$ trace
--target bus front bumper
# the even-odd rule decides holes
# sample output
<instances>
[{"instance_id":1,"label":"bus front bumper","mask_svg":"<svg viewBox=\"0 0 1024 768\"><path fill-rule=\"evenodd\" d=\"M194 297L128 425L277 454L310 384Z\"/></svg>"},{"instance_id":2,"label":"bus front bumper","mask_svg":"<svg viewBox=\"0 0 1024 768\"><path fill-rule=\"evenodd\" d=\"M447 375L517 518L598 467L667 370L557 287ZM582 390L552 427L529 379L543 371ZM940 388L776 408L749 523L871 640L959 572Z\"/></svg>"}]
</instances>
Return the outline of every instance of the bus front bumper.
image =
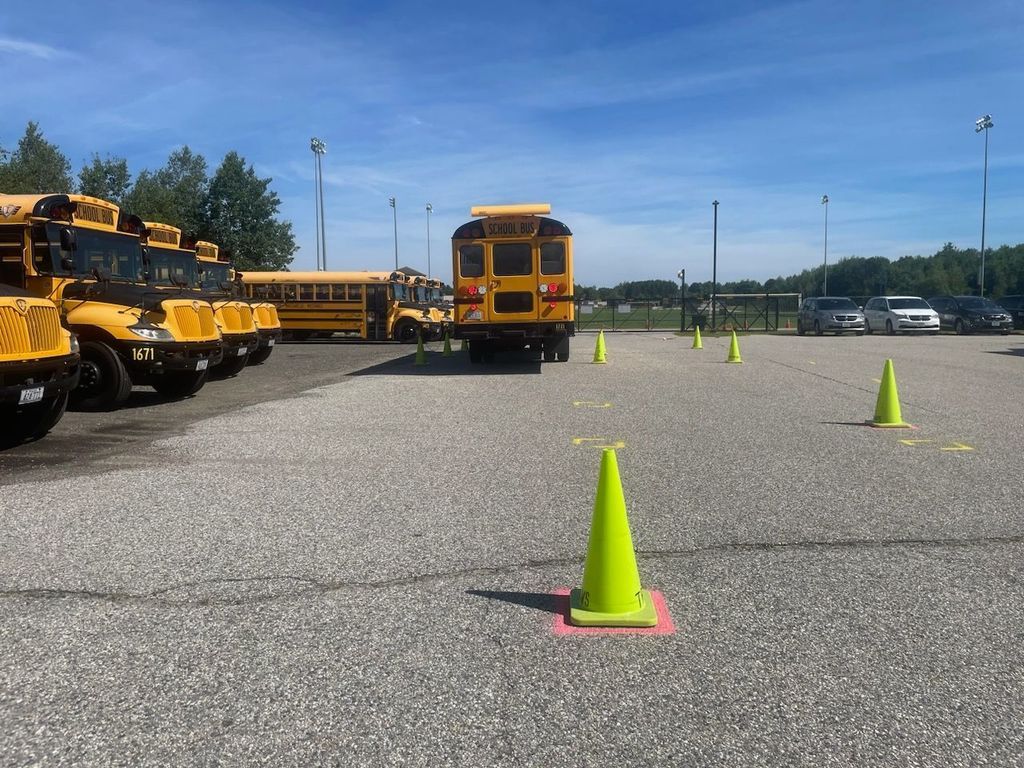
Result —
<instances>
[{"instance_id":1,"label":"bus front bumper","mask_svg":"<svg viewBox=\"0 0 1024 768\"><path fill-rule=\"evenodd\" d=\"M149 376L169 372L177 372L207 370L221 361L221 341L215 340L202 342L182 342L143 344L123 343L116 346L116 350L124 362L134 381L141 383Z\"/></svg>"},{"instance_id":2,"label":"bus front bumper","mask_svg":"<svg viewBox=\"0 0 1024 768\"><path fill-rule=\"evenodd\" d=\"M238 334L224 335L221 342L221 346L223 354L223 360L225 363L232 358L241 357L248 355L256 351L259 347L260 342L258 333L249 333L247 334Z\"/></svg>"},{"instance_id":3,"label":"bus front bumper","mask_svg":"<svg viewBox=\"0 0 1024 768\"><path fill-rule=\"evenodd\" d=\"M258 349L263 349L275 346L281 341L282 335L282 330L279 328L275 329L258 329Z\"/></svg>"},{"instance_id":4,"label":"bus front bumper","mask_svg":"<svg viewBox=\"0 0 1024 768\"><path fill-rule=\"evenodd\" d=\"M0 403L17 405L45 400L68 393L77 386L80 372L80 356L76 353L57 357L7 363L0 363Z\"/></svg>"}]
</instances>

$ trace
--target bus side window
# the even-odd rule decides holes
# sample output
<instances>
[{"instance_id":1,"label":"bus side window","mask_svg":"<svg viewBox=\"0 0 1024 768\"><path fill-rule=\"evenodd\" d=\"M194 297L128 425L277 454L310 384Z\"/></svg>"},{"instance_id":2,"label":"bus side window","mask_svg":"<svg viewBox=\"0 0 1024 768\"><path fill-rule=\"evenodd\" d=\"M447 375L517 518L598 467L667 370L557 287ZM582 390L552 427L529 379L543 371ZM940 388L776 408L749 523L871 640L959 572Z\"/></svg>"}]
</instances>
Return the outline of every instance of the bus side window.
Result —
<instances>
[{"instance_id":1,"label":"bus side window","mask_svg":"<svg viewBox=\"0 0 1024 768\"><path fill-rule=\"evenodd\" d=\"M462 277L471 278L484 276L483 251L483 245L464 245L459 247L460 261L460 273Z\"/></svg>"},{"instance_id":2,"label":"bus side window","mask_svg":"<svg viewBox=\"0 0 1024 768\"><path fill-rule=\"evenodd\" d=\"M333 301L346 301L346 292L345 285L341 284L335 284L331 286L331 297Z\"/></svg>"},{"instance_id":3,"label":"bus side window","mask_svg":"<svg viewBox=\"0 0 1024 768\"><path fill-rule=\"evenodd\" d=\"M362 286L357 284L350 284L348 287L348 297L350 301L362 301Z\"/></svg>"},{"instance_id":4,"label":"bus side window","mask_svg":"<svg viewBox=\"0 0 1024 768\"><path fill-rule=\"evenodd\" d=\"M308 284L300 284L298 287L298 301L312 301L314 296L313 286Z\"/></svg>"},{"instance_id":5,"label":"bus side window","mask_svg":"<svg viewBox=\"0 0 1024 768\"><path fill-rule=\"evenodd\" d=\"M317 284L315 287L315 297L317 301L327 301L330 299L329 290L329 285L325 284Z\"/></svg>"},{"instance_id":6,"label":"bus side window","mask_svg":"<svg viewBox=\"0 0 1024 768\"><path fill-rule=\"evenodd\" d=\"M548 275L559 275L565 273L566 269L565 248L563 242L550 242L542 244L540 248L541 268L541 274Z\"/></svg>"},{"instance_id":7,"label":"bus side window","mask_svg":"<svg viewBox=\"0 0 1024 768\"><path fill-rule=\"evenodd\" d=\"M282 285L284 300L287 301L292 301L296 300L296 285Z\"/></svg>"}]
</instances>

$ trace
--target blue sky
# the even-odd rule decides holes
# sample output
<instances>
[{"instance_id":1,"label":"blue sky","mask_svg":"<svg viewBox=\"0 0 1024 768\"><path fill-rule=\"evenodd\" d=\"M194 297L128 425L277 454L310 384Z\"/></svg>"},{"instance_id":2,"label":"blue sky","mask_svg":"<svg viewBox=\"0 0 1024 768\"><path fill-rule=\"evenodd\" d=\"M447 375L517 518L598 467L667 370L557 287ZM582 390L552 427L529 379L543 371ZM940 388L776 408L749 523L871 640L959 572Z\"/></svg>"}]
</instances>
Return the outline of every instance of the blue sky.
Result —
<instances>
[{"instance_id":1,"label":"blue sky","mask_svg":"<svg viewBox=\"0 0 1024 768\"><path fill-rule=\"evenodd\" d=\"M980 242L983 138L972 130L976 117L991 112L987 245L1024 242L1024 4L1014 0L979 3L906 2L820 3L562 3L555 0L498 5L381 1L376 3L90 3L21 11L0 21L0 64L5 75L0 145L13 146L30 118L80 167L93 151L126 157L133 172L162 165L171 150L186 143L215 166L226 151L237 149L274 185L301 246L293 268L315 267L311 135L327 141L324 171L329 268L385 268L394 264L390 195L398 200L399 261L426 270L426 202L432 203L431 271L450 279L449 238L475 203L547 201L576 234L576 280L607 285L629 279L668 278L686 266L688 281L711 279L712 199L719 199L718 279L785 275L822 262L823 194L829 194L829 261L846 256L930 254L947 241L976 248Z\"/></svg>"}]
</instances>

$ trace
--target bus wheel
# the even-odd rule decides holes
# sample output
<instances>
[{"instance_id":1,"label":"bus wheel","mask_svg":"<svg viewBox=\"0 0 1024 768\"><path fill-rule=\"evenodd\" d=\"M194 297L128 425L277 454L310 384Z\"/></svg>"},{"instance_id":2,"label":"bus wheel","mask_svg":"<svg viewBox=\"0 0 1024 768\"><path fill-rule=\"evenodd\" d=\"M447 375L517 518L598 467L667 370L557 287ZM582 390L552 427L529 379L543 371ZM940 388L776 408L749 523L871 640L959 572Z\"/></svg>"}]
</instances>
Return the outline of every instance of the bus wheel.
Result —
<instances>
[{"instance_id":1,"label":"bus wheel","mask_svg":"<svg viewBox=\"0 0 1024 768\"><path fill-rule=\"evenodd\" d=\"M4 423L11 426L0 439L0 447L8 447L16 445L26 440L35 440L44 437L62 417L65 412L69 398L69 394L65 392L57 397L26 407L20 412L15 412L4 418Z\"/></svg>"},{"instance_id":2,"label":"bus wheel","mask_svg":"<svg viewBox=\"0 0 1024 768\"><path fill-rule=\"evenodd\" d=\"M410 343L415 342L419 333L419 324L412 320L401 320L395 326L393 332L393 338L402 343Z\"/></svg>"},{"instance_id":3,"label":"bus wheel","mask_svg":"<svg viewBox=\"0 0 1024 768\"><path fill-rule=\"evenodd\" d=\"M556 353L554 349L545 349L543 352L543 362L551 362L555 361L556 357Z\"/></svg>"},{"instance_id":4,"label":"bus wheel","mask_svg":"<svg viewBox=\"0 0 1024 768\"><path fill-rule=\"evenodd\" d=\"M236 375L244 369L248 362L249 355L230 358L226 361L214 367L213 374L218 378L224 378Z\"/></svg>"},{"instance_id":5,"label":"bus wheel","mask_svg":"<svg viewBox=\"0 0 1024 768\"><path fill-rule=\"evenodd\" d=\"M554 348L558 362L567 362L569 359L569 336L563 336Z\"/></svg>"},{"instance_id":6,"label":"bus wheel","mask_svg":"<svg viewBox=\"0 0 1024 768\"><path fill-rule=\"evenodd\" d=\"M109 410L117 407L129 398L132 385L130 377L121 359L112 348L101 342L87 341L81 343L81 372L78 387L72 392L71 403L75 408L83 410Z\"/></svg>"},{"instance_id":7,"label":"bus wheel","mask_svg":"<svg viewBox=\"0 0 1024 768\"><path fill-rule=\"evenodd\" d=\"M469 341L469 356L471 364L478 364L483 362L483 347L485 343L484 341Z\"/></svg>"},{"instance_id":8,"label":"bus wheel","mask_svg":"<svg viewBox=\"0 0 1024 768\"><path fill-rule=\"evenodd\" d=\"M158 393L167 398L177 399L192 395L199 391L206 382L207 370L201 371L187 371L166 373L154 380L151 385Z\"/></svg>"},{"instance_id":9,"label":"bus wheel","mask_svg":"<svg viewBox=\"0 0 1024 768\"><path fill-rule=\"evenodd\" d=\"M267 360L273 351L274 347L268 346L259 349L255 352L249 354L247 361L248 365L257 365L261 364Z\"/></svg>"}]
</instances>

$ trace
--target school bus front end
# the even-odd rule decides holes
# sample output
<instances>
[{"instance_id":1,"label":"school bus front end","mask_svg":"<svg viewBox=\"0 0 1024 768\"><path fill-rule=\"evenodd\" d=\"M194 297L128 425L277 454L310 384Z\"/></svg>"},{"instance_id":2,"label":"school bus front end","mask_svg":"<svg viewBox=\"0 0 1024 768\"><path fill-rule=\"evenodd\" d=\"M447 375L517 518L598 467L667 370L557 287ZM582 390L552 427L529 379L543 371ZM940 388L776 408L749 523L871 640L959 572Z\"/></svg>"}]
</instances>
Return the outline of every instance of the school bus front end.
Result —
<instances>
[{"instance_id":1,"label":"school bus front end","mask_svg":"<svg viewBox=\"0 0 1024 768\"><path fill-rule=\"evenodd\" d=\"M211 322L204 322L200 306L194 300L166 296L145 283L146 257L140 241L145 227L137 217L124 215L115 204L83 195L60 195L0 196L0 210L21 209L0 222L9 240L19 228L25 255L20 265L22 286L35 296L52 298L60 309L63 325L78 336L81 347L81 367L78 386L72 394L72 402L82 409L109 409L126 401L133 385L147 385L170 397L196 392L204 383L208 367L219 351L219 337Z\"/></svg>"},{"instance_id":2,"label":"school bus front end","mask_svg":"<svg viewBox=\"0 0 1024 768\"><path fill-rule=\"evenodd\" d=\"M217 367L217 372L224 376L237 374L247 365L249 357L259 349L259 339L252 306L241 297L230 263L221 257L219 247L213 243L199 241L186 244L194 247L201 276L201 286L210 298L216 321L222 337L222 361Z\"/></svg>"},{"instance_id":3,"label":"school bus front end","mask_svg":"<svg viewBox=\"0 0 1024 768\"><path fill-rule=\"evenodd\" d=\"M459 227L453 236L454 314L454 338L469 341L471 362L488 361L496 351L529 348L542 354L545 361L567 361L569 357L569 338L574 335L574 321L572 233L566 225L547 216L551 207L545 203L505 206L479 206L471 209L471 215L478 218Z\"/></svg>"},{"instance_id":4,"label":"school bus front end","mask_svg":"<svg viewBox=\"0 0 1024 768\"><path fill-rule=\"evenodd\" d=\"M249 354L248 365L259 365L266 361L273 351L277 343L281 341L283 332L276 306L271 302L258 299L251 299L250 303L258 335L258 345L257 350Z\"/></svg>"},{"instance_id":5,"label":"school bus front end","mask_svg":"<svg viewBox=\"0 0 1024 768\"><path fill-rule=\"evenodd\" d=\"M80 368L79 344L73 334L62 327L58 309L51 301L33 296L22 289L0 283L0 426L0 447L44 436L60 419L65 411L70 393L77 385ZM7 243L0 243L0 254L4 258L14 253Z\"/></svg>"}]
</instances>

